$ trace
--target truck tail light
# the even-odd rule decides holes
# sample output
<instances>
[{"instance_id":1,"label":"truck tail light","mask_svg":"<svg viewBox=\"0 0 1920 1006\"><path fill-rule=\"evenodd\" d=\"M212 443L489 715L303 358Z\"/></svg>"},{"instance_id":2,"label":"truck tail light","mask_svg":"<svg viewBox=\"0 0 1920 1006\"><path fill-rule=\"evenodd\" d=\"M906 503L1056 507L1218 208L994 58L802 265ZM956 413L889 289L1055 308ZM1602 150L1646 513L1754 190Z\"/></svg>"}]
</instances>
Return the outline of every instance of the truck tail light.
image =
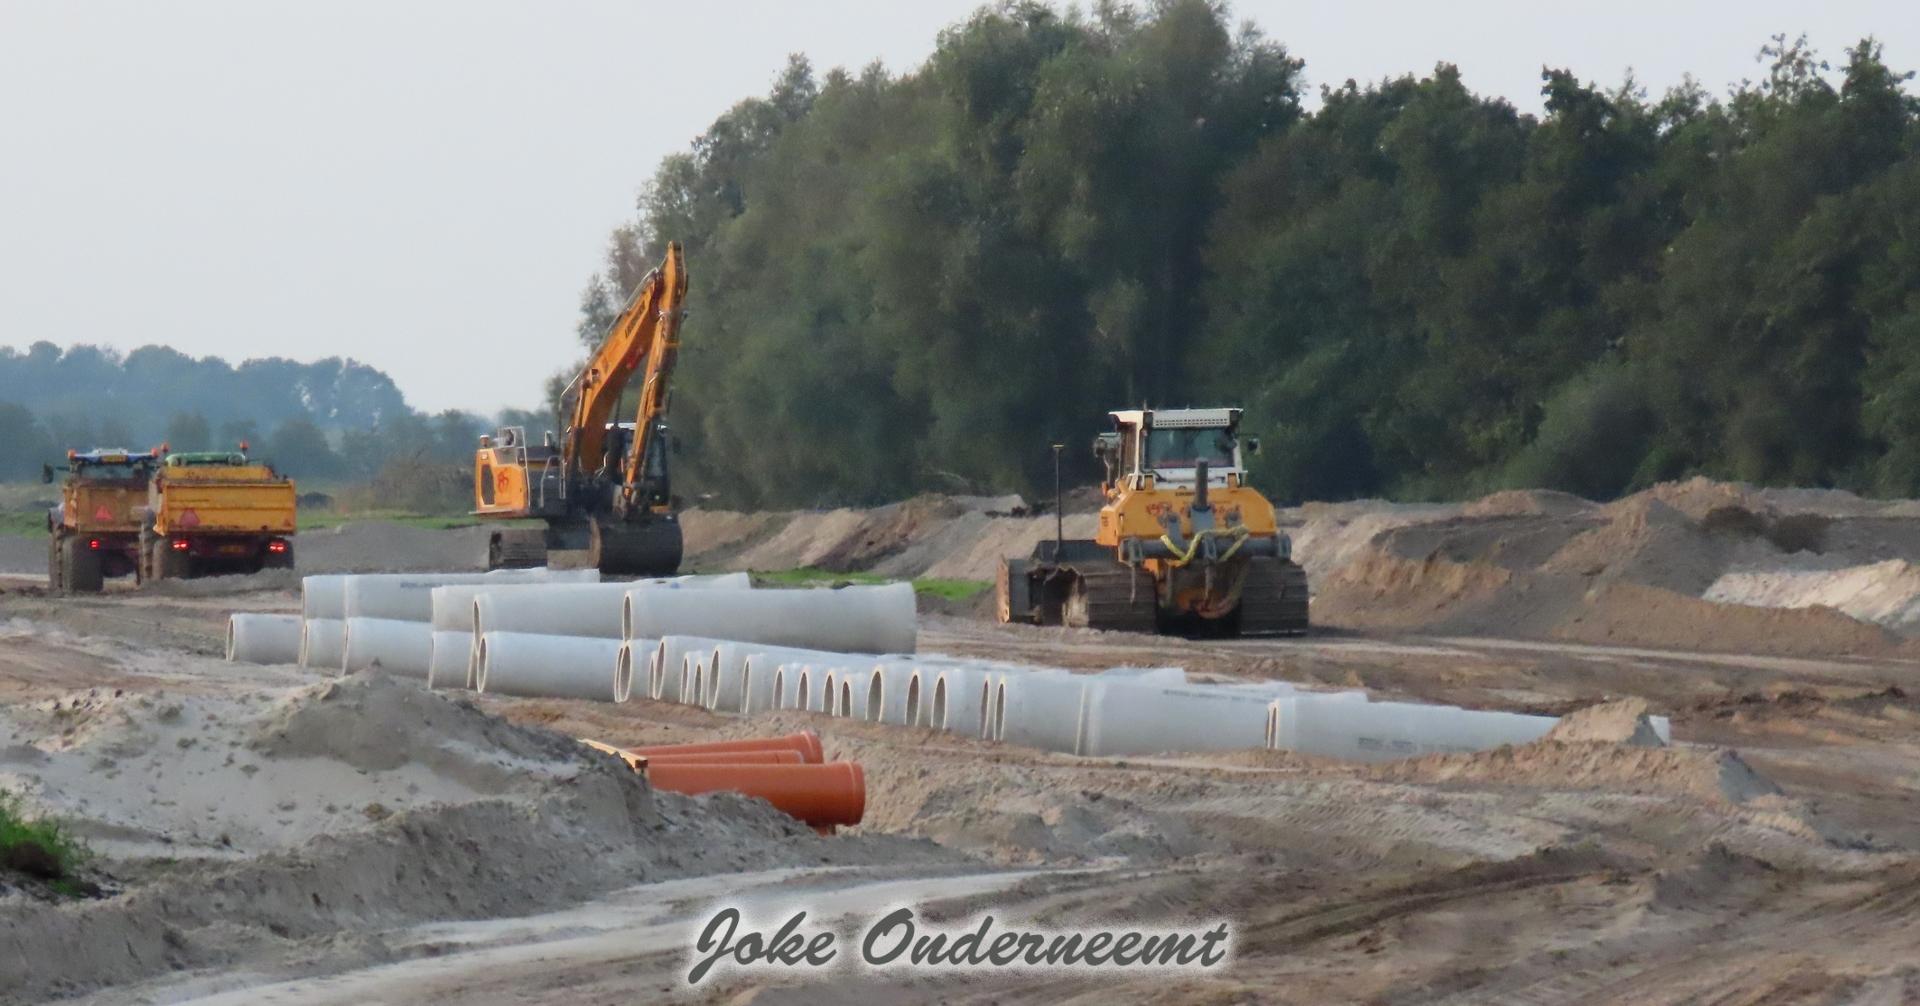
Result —
<instances>
[{"instance_id":1,"label":"truck tail light","mask_svg":"<svg viewBox=\"0 0 1920 1006\"><path fill-rule=\"evenodd\" d=\"M190 542L185 539L174 539L170 541L171 550L183 552L190 548Z\"/></svg>"},{"instance_id":2,"label":"truck tail light","mask_svg":"<svg viewBox=\"0 0 1920 1006\"><path fill-rule=\"evenodd\" d=\"M287 552L289 548L289 543L282 539L271 539L267 545L267 549L270 553L279 554L283 554Z\"/></svg>"},{"instance_id":3,"label":"truck tail light","mask_svg":"<svg viewBox=\"0 0 1920 1006\"><path fill-rule=\"evenodd\" d=\"M102 548L102 541L98 538L90 538L88 541L88 549L97 551Z\"/></svg>"}]
</instances>

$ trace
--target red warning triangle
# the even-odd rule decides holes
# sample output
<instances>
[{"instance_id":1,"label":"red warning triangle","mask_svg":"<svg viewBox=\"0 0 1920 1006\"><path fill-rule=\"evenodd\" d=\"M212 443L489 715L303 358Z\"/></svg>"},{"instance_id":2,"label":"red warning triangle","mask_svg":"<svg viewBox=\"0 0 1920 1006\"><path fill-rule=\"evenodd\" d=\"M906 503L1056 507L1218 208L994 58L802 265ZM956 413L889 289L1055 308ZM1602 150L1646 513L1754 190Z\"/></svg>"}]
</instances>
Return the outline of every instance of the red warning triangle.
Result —
<instances>
[{"instance_id":1,"label":"red warning triangle","mask_svg":"<svg viewBox=\"0 0 1920 1006\"><path fill-rule=\"evenodd\" d=\"M101 504L96 509L93 516L95 520L104 522L113 520L112 512L106 505Z\"/></svg>"},{"instance_id":2,"label":"red warning triangle","mask_svg":"<svg viewBox=\"0 0 1920 1006\"><path fill-rule=\"evenodd\" d=\"M198 526L201 522L199 517L194 509L188 508L182 512L179 520L180 526L189 528Z\"/></svg>"}]
</instances>

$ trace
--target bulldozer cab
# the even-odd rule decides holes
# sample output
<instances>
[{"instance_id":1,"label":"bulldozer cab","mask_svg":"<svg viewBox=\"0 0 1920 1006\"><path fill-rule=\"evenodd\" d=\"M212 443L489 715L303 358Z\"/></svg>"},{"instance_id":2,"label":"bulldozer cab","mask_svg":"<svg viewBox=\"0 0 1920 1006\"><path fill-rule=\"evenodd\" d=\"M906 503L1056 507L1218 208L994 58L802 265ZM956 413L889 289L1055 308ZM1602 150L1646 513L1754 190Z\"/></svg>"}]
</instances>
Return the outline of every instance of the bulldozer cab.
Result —
<instances>
[{"instance_id":1,"label":"bulldozer cab","mask_svg":"<svg viewBox=\"0 0 1920 1006\"><path fill-rule=\"evenodd\" d=\"M1243 445L1237 431L1242 410L1235 408L1130 410L1109 413L1116 430L1098 437L1094 450L1107 467L1109 487L1122 482L1132 488L1144 488L1150 478L1154 485L1194 487L1199 467L1205 463L1210 487L1239 483L1243 469L1243 454L1257 453L1257 442L1249 440Z\"/></svg>"}]
</instances>

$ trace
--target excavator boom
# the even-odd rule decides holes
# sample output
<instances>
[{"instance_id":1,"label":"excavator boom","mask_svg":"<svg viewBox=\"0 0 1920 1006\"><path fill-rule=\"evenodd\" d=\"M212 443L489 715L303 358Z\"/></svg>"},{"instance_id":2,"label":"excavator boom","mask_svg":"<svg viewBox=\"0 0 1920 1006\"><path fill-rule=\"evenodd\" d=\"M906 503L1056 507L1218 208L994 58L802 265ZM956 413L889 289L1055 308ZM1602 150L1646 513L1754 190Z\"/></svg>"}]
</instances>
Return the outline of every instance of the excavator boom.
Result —
<instances>
[{"instance_id":1,"label":"excavator boom","mask_svg":"<svg viewBox=\"0 0 1920 1006\"><path fill-rule=\"evenodd\" d=\"M677 356L687 281L681 246L670 242L663 262L643 279L562 399L566 425L557 443L551 436L542 444L530 443L524 428L509 427L481 440L475 467L475 515L490 519L543 519L545 530L520 528L495 531L490 537L488 567L544 565L550 549L585 550L604 574L663 575L677 571L681 553L681 536L668 485L664 434L669 385ZM631 430L611 419L634 375L642 374L639 410Z\"/></svg>"}]
</instances>

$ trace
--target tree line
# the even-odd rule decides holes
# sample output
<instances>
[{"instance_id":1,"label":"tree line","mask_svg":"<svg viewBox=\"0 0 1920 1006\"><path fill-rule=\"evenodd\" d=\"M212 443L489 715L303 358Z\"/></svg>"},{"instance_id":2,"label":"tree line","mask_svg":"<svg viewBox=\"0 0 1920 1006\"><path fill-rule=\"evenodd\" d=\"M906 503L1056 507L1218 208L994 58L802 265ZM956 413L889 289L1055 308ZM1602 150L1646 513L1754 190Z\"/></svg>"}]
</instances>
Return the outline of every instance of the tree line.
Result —
<instances>
[{"instance_id":1,"label":"tree line","mask_svg":"<svg viewBox=\"0 0 1920 1006\"><path fill-rule=\"evenodd\" d=\"M387 374L373 367L336 358L307 363L277 358L247 361L235 366L218 357L192 358L167 347L145 346L124 355L91 344L62 348L43 340L23 351L0 347L0 479L18 480L38 477L42 464L63 459L66 451L118 446L139 451L165 443L175 451L230 450L245 442L254 456L273 462L284 474L325 483L370 480L389 464L469 465L478 434L490 426L483 418L455 409L428 416L412 409ZM504 418L525 422L524 413Z\"/></svg>"},{"instance_id":2,"label":"tree line","mask_svg":"<svg viewBox=\"0 0 1920 1006\"><path fill-rule=\"evenodd\" d=\"M1608 89L1545 69L1542 116L1469 91L1456 68L1321 89L1314 108L1303 100L1302 60L1216 2L1164 0L1145 8L1106 2L1088 12L1015 1L985 8L941 35L932 57L912 73L815 71L795 56L766 96L742 101L658 169L583 297L580 335L591 343L669 239L686 244L692 290L673 414L682 487L737 506L883 501L923 490L1038 490L1051 484L1049 442L1068 442L1076 478L1095 472L1083 449L1110 409L1139 405L1240 404L1265 445L1257 480L1280 499L1461 496L1504 486L1549 486L1601 498L1688 473L1912 496L1920 485L1920 105L1871 39L1830 65L1802 40L1776 39L1762 50L1761 77L1716 96L1689 79L1654 97L1633 80Z\"/></svg>"}]
</instances>

